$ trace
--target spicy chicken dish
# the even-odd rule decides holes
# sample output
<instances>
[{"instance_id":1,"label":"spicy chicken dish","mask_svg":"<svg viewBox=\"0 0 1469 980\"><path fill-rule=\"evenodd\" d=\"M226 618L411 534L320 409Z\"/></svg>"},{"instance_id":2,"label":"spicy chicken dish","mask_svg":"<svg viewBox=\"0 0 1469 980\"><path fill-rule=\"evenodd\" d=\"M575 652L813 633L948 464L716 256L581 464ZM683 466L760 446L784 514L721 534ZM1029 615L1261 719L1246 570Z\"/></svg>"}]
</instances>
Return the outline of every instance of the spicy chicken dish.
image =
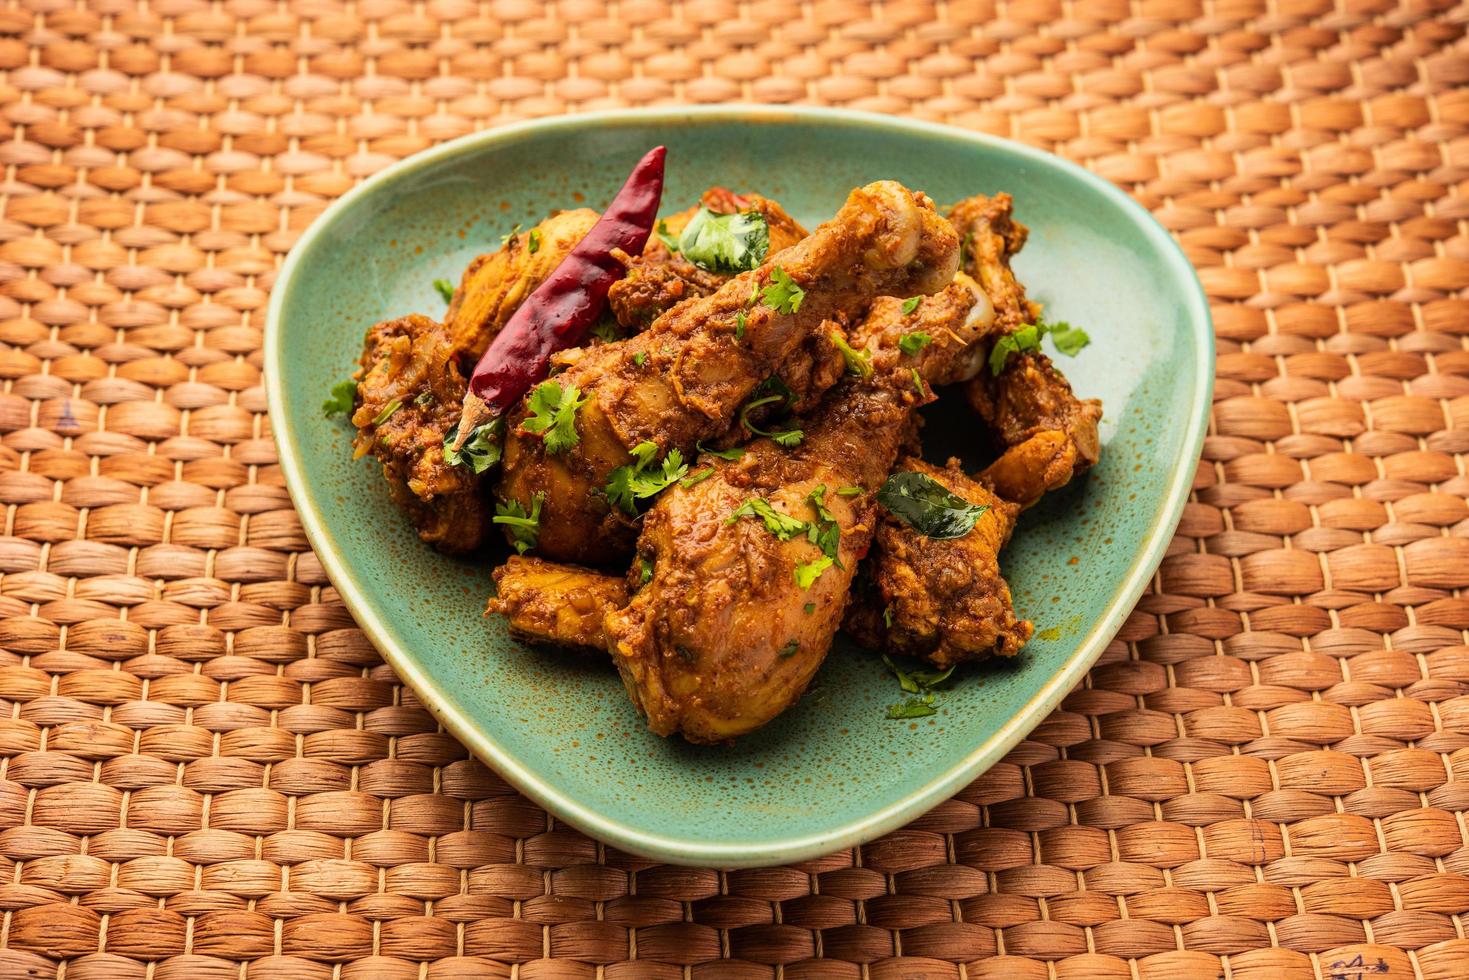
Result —
<instances>
[{"instance_id":1,"label":"spicy chicken dish","mask_svg":"<svg viewBox=\"0 0 1469 980\"><path fill-rule=\"evenodd\" d=\"M498 248L471 261L457 284L437 282L448 306L439 318L413 313L369 328L354 377L336 386L324 409L351 419L356 455L378 459L390 494L424 541L444 552L500 562L488 608L524 641L578 648L610 659L654 733L720 743L757 729L799 701L840 631L884 657L905 694L886 711L893 720L933 715L936 692L965 662L1018 655L1034 629L1015 613L999 557L1023 511L1098 462L1100 402L1079 399L1047 351L1073 355L1088 341L1080 328L1046 321L1010 267L1028 237L1005 193L979 194L942 209L923 193L887 179L854 189L831 218L809 230L756 188L711 187L698 201L663 202L664 149L647 153L603 212L577 207L506 235ZM924 461L920 412L947 385L963 391L951 404L988 464L978 468Z\"/></svg>"}]
</instances>

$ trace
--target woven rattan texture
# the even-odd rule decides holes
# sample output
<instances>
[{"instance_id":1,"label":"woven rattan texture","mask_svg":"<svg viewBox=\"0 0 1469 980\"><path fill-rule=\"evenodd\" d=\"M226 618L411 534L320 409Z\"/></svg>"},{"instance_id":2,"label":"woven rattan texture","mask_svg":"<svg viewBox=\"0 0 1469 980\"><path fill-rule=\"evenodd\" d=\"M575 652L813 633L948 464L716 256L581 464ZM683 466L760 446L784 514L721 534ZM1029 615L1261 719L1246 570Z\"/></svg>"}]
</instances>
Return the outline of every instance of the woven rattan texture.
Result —
<instances>
[{"instance_id":1,"label":"woven rattan texture","mask_svg":"<svg viewBox=\"0 0 1469 980\"><path fill-rule=\"evenodd\" d=\"M0 502L5 506L0 551L0 975L82 978L643 977L1365 978L1469 976L1469 645L1469 301L1469 8L1430 0L1013 0L1009 2L573 2L170 0L12 0L0 8ZM903 832L801 867L732 873L646 866L561 826L466 756L383 666L321 572L281 485L260 385L261 326L274 267L305 225L358 179L434 142L515 119L584 108L737 99L853 105L1012 135L1083 161L1149 205L1188 249L1212 298L1219 334L1217 405L1193 501L1153 588L1082 688L994 771Z\"/></svg>"}]
</instances>

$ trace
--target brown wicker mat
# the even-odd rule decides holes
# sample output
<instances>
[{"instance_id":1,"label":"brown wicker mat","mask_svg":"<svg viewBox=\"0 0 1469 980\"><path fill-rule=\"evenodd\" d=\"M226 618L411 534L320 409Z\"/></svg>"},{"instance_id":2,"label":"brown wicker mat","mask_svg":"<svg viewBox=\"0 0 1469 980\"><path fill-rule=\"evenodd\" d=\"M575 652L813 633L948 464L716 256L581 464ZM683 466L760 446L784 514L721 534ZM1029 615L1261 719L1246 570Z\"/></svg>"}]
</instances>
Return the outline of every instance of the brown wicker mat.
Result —
<instances>
[{"instance_id":1,"label":"brown wicker mat","mask_svg":"<svg viewBox=\"0 0 1469 980\"><path fill-rule=\"evenodd\" d=\"M65 978L838 977L1358 979L1469 977L1469 594L1469 115L1469 7L1436 0L952 0L947 2L574 0L550 8L528 0L3 0L0 4L0 503L0 754L0 976ZM305 225L358 179L437 141L514 119L606 106L731 100L836 104L940 120L1024 139L1084 162L1150 206L1187 248L1212 298L1219 335L1217 404L1193 503L1153 588L1082 688L993 771L921 820L873 844L798 867L731 873L644 865L561 826L466 756L373 654L309 551L280 479L260 385L260 331L274 268Z\"/></svg>"}]
</instances>

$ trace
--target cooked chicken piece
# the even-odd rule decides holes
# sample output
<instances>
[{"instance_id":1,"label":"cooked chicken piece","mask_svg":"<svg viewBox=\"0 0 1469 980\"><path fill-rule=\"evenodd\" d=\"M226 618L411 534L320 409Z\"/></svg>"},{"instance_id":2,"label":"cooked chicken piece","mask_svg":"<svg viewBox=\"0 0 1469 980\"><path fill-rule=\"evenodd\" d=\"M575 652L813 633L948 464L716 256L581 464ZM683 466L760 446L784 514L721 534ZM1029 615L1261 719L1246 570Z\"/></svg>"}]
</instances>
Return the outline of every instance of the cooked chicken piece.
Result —
<instances>
[{"instance_id":1,"label":"cooked chicken piece","mask_svg":"<svg viewBox=\"0 0 1469 980\"><path fill-rule=\"evenodd\" d=\"M357 430L354 445L357 458L370 452L381 461L393 502L406 509L421 538L448 553L469 552L479 545L488 521L487 504L479 488L480 478L465 468L448 466L443 457L443 436L456 422L467 385L457 364L457 352L446 327L422 315L412 315L374 325L367 333L358 373L357 404L351 419Z\"/></svg>"},{"instance_id":2,"label":"cooked chicken piece","mask_svg":"<svg viewBox=\"0 0 1469 980\"><path fill-rule=\"evenodd\" d=\"M471 363L478 358L526 297L538 287L582 239L599 218L589 207L555 213L529 230L511 235L499 250L476 257L465 270L444 318L452 343Z\"/></svg>"},{"instance_id":3,"label":"cooked chicken piece","mask_svg":"<svg viewBox=\"0 0 1469 980\"><path fill-rule=\"evenodd\" d=\"M964 390L971 405L986 423L1004 452L980 477L1003 497L1029 508L1044 493L1062 486L1097 462L1100 452L1098 427L1103 407L1098 399L1079 400L1065 378L1044 353L1029 352L1012 356L998 377L982 371Z\"/></svg>"},{"instance_id":4,"label":"cooked chicken piece","mask_svg":"<svg viewBox=\"0 0 1469 980\"><path fill-rule=\"evenodd\" d=\"M498 594L489 600L486 613L499 613L507 617L512 635L529 642L587 648L599 654L605 653L610 644L602 626L608 611L622 608L628 602L628 586L624 577L607 575L577 566L558 564L527 556L513 556L493 572Z\"/></svg>"},{"instance_id":5,"label":"cooked chicken piece","mask_svg":"<svg viewBox=\"0 0 1469 980\"><path fill-rule=\"evenodd\" d=\"M632 331L644 330L663 313L684 300L710 295L730 278L729 274L705 270L681 255L671 252L659 235L653 235L641 255L630 260L626 277L612 286L608 296L610 308L621 326ZM719 186L704 192L700 205L720 214L754 211L764 216L769 234L768 256L795 244L808 234L777 202L757 195L739 195ZM662 221L660 230L672 237L677 237L697 211L696 206Z\"/></svg>"},{"instance_id":6,"label":"cooked chicken piece","mask_svg":"<svg viewBox=\"0 0 1469 980\"><path fill-rule=\"evenodd\" d=\"M1013 353L998 377L986 370L978 373L965 389L969 402L989 426L1002 457L980 477L1005 499L1030 507L1045 491L1059 488L1097 462L1100 450L1097 429L1102 410L1099 400L1077 400L1065 378L1042 352ZM1010 333L1038 319L1041 307L1026 299L1025 290L1012 273L1010 262L1026 241L1028 229L1013 220L1011 197L1002 193L993 197L977 196L958 203L949 214L964 243L964 270L980 283L995 309L998 333Z\"/></svg>"},{"instance_id":7,"label":"cooked chicken piece","mask_svg":"<svg viewBox=\"0 0 1469 980\"><path fill-rule=\"evenodd\" d=\"M538 548L543 557L600 565L629 555L638 528L633 516L611 506L604 491L615 469L635 464L631 449L649 441L656 447L656 463L674 449L689 458L701 440L715 439L729 430L750 394L831 318L856 313L877 296L934 293L953 280L959 243L951 226L935 212L928 198L884 180L854 191L836 217L756 270L739 275L711 295L673 308L643 334L589 350L556 378L564 389L574 385L587 400L576 415L577 445L556 456L547 451L541 438L520 428L529 411L524 403L509 416L498 496L530 510L537 495L543 495Z\"/></svg>"},{"instance_id":8,"label":"cooked chicken piece","mask_svg":"<svg viewBox=\"0 0 1469 980\"><path fill-rule=\"evenodd\" d=\"M932 398L929 385L914 382L959 375L990 326L989 308L964 280L923 301L929 314L903 315L901 301L876 300L877 307L896 315L882 315L863 336L873 341L870 376L848 376L831 389L815 413L797 421L805 439L789 450L764 437L748 444L739 460L723 461L706 454L697 461L694 474L712 473L665 491L645 518L637 555L653 572L625 609L608 614L607 625L615 660L631 695L658 734L680 732L692 742L721 742L760 727L797 700L824 659L843 614L853 573L869 546L876 517L875 490L883 483L901 447L913 439L917 406ZM919 323L933 328L933 341L911 354L901 353L896 342Z\"/></svg>"},{"instance_id":9,"label":"cooked chicken piece","mask_svg":"<svg viewBox=\"0 0 1469 980\"><path fill-rule=\"evenodd\" d=\"M956 459L943 468L909 457L897 469L925 474L968 503L988 508L962 538L939 539L926 536L883 508L868 569L867 593L848 615L846 629L865 645L926 659L941 668L991 655L1014 657L1033 633L1032 623L1015 618L1009 587L999 569L998 554L1009 538L1021 507L1005 501L963 473Z\"/></svg>"},{"instance_id":10,"label":"cooked chicken piece","mask_svg":"<svg viewBox=\"0 0 1469 980\"><path fill-rule=\"evenodd\" d=\"M991 655L1014 656L1033 633L1032 624L1015 618L1009 588L1000 572L997 554L1008 539L1019 511L1067 481L1097 459L1096 419L1100 416L1100 402L1079 402L1043 353L1014 354L998 377L981 367L965 391L1005 452L975 480L965 475L953 459L944 470L915 459L904 460L899 469L924 473L970 504L988 508L969 533L958 539L931 539L884 510L860 596L850 611L844 628L865 644L927 659L941 668ZM1012 221L1008 194L967 199L950 213L966 243L965 270L981 283L995 313L996 333L1007 333L1034 320L1038 312L1009 268L1010 257L1025 242L1026 229Z\"/></svg>"},{"instance_id":11,"label":"cooked chicken piece","mask_svg":"<svg viewBox=\"0 0 1469 980\"><path fill-rule=\"evenodd\" d=\"M768 256L803 239L808 233L775 202L757 195L739 195L721 187L714 187L705 192L699 204L659 222L660 235L651 236L641 255L629 259L627 275L612 286L608 296L609 306L619 324L625 329L635 332L646 328L664 312L683 301L711 294L732 277L730 273L705 269L670 249L663 236L676 239L702 206L720 214L754 211L764 216L769 234Z\"/></svg>"},{"instance_id":12,"label":"cooked chicken piece","mask_svg":"<svg viewBox=\"0 0 1469 980\"><path fill-rule=\"evenodd\" d=\"M979 283L995 310L998 333L1010 333L1024 325L1034 322L1041 309L1026 299L1024 287L1017 281L1010 267L1011 258L1025 245L1029 229L1013 220L1013 200L1007 192L992 196L978 195L962 200L951 209L948 217L963 242L962 269Z\"/></svg>"}]
</instances>

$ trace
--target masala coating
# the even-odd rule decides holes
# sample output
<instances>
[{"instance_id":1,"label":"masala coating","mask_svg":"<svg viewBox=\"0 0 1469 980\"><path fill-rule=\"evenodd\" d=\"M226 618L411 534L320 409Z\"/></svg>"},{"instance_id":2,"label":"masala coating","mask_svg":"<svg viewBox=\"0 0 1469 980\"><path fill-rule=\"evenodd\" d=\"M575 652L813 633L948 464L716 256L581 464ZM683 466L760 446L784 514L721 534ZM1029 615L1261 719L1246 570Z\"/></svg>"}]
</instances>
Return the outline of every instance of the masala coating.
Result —
<instances>
[{"instance_id":1,"label":"masala coating","mask_svg":"<svg viewBox=\"0 0 1469 980\"><path fill-rule=\"evenodd\" d=\"M512 556L492 573L498 593L488 600L486 612L505 615L512 636L527 642L582 648L601 654L607 650L609 642L603 628L603 621L608 611L623 607L628 602L629 589L624 577L609 575L578 566L554 563L530 556Z\"/></svg>"},{"instance_id":2,"label":"masala coating","mask_svg":"<svg viewBox=\"0 0 1469 980\"><path fill-rule=\"evenodd\" d=\"M457 422L467 383L459 367L458 352L445 325L416 314L377 324L368 330L358 372L357 401L351 420L357 430L353 445L357 458L369 453L380 460L393 502L405 509L422 539L445 553L465 553L480 545L488 522L487 504L479 488L480 478L465 468L448 465L443 456L443 437Z\"/></svg>"}]
</instances>

